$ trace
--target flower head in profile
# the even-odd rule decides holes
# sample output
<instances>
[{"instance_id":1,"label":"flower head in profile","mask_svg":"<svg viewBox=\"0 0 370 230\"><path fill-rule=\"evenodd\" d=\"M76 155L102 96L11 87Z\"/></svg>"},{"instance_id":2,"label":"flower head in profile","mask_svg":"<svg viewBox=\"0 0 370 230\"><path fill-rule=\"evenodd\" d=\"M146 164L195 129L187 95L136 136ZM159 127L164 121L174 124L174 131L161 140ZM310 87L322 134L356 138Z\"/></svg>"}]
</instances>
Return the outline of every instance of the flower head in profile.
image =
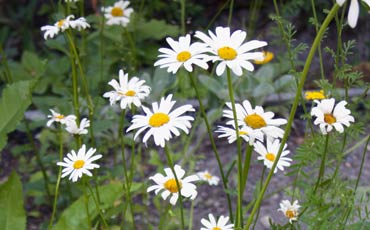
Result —
<instances>
[{"instance_id":1,"label":"flower head in profile","mask_svg":"<svg viewBox=\"0 0 370 230\"><path fill-rule=\"evenodd\" d=\"M145 130L147 130L143 138L143 142L146 143L150 136L153 136L155 144L158 146L165 147L165 142L171 139L173 133L176 137L180 135L179 128L187 134L188 134L191 127L190 121L194 120L194 118L190 116L180 116L184 114L184 113L194 111L193 105L183 105L172 111L171 110L174 105L176 101L172 101L172 93L165 98L161 98L160 103L154 102L152 105L152 110L142 105L145 115L134 115L132 120L132 124L127 130L127 132L132 131L130 130L138 129L134 137L134 140L141 133Z\"/></svg>"},{"instance_id":2,"label":"flower head in profile","mask_svg":"<svg viewBox=\"0 0 370 230\"><path fill-rule=\"evenodd\" d=\"M160 59L154 63L154 66L160 66L160 68L167 68L167 71L175 74L182 65L188 72L193 72L193 64L194 64L204 69L208 68L207 62L203 59L208 56L202 53L206 50L207 45L203 43L196 42L191 44L191 39L189 33L188 35L179 37L179 41L175 41L169 37L166 40L169 45L170 45L171 49L167 48L160 48L159 52L163 53L158 56Z\"/></svg>"},{"instance_id":3,"label":"flower head in profile","mask_svg":"<svg viewBox=\"0 0 370 230\"><path fill-rule=\"evenodd\" d=\"M70 28L80 30L90 27L91 26L87 23L85 18L81 17L75 20L72 19L74 19L74 15L70 15L63 19L62 19L58 21L53 25L49 25L43 26L41 27L41 31L45 31L44 35L44 39L47 40L48 38L52 38L58 34L59 32L63 32L68 29Z\"/></svg>"},{"instance_id":4,"label":"flower head in profile","mask_svg":"<svg viewBox=\"0 0 370 230\"><path fill-rule=\"evenodd\" d=\"M76 120L76 116L74 115L70 115L66 116L62 114L56 112L52 109L49 109L51 113L52 114L47 116L49 119L47 123L47 126L50 127L54 122L58 122L62 124L65 124L74 120Z\"/></svg>"},{"instance_id":5,"label":"flower head in profile","mask_svg":"<svg viewBox=\"0 0 370 230\"><path fill-rule=\"evenodd\" d=\"M253 130L253 135L257 137L261 135L257 133L263 133L269 138L282 138L284 134L284 130L277 126L283 125L287 123L286 119L279 118L277 119L273 119L275 113L271 112L265 112L262 106L256 106L254 110L248 100L244 100L241 104L235 103L236 110L237 120L239 126L247 126ZM226 103L227 107L231 109L223 111L223 116L231 119L226 124L230 125L234 125L234 119L233 114L232 107L231 103Z\"/></svg>"},{"instance_id":6,"label":"flower head in profile","mask_svg":"<svg viewBox=\"0 0 370 230\"><path fill-rule=\"evenodd\" d=\"M283 212L286 217L288 218L290 223L292 223L292 221L297 221L298 215L299 215L298 211L301 206L298 204L298 200L295 200L292 205L289 200L282 200L280 204L280 208L277 210Z\"/></svg>"},{"instance_id":7,"label":"flower head in profile","mask_svg":"<svg viewBox=\"0 0 370 230\"><path fill-rule=\"evenodd\" d=\"M202 172L198 172L197 175L198 176L200 180L206 181L210 184L208 185L218 185L220 178L216 176L211 174L208 170L206 170Z\"/></svg>"},{"instance_id":8,"label":"flower head in profile","mask_svg":"<svg viewBox=\"0 0 370 230\"><path fill-rule=\"evenodd\" d=\"M195 33L195 37L199 38L201 40L210 47L210 56L207 58L213 62L219 62L216 68L216 74L219 76L223 74L226 67L230 68L237 76L241 76L243 73L242 69L245 69L249 71L253 71L254 67L251 61L258 59L263 59L263 52L249 52L255 49L263 47L267 45L267 42L255 40L252 40L245 43L244 42L247 34L244 31L238 30L230 34L230 27L216 27L216 34L208 30L209 36L202 32L198 31Z\"/></svg>"},{"instance_id":9,"label":"flower head in profile","mask_svg":"<svg viewBox=\"0 0 370 230\"><path fill-rule=\"evenodd\" d=\"M257 139L261 141L263 141L263 133L260 131L256 131L251 128L247 126L244 125L239 127L238 132L239 130L239 137L240 137L251 145L254 143L255 139ZM231 128L222 126L218 126L218 129L214 132L222 133L217 137L221 138L225 137L228 139L228 143L230 144L236 141L237 137L235 128Z\"/></svg>"},{"instance_id":10,"label":"flower head in profile","mask_svg":"<svg viewBox=\"0 0 370 230\"><path fill-rule=\"evenodd\" d=\"M274 54L271 52L263 51L263 58L261 59L255 59L254 62L256 64L265 64L269 62L274 58Z\"/></svg>"},{"instance_id":11,"label":"flower head in profile","mask_svg":"<svg viewBox=\"0 0 370 230\"><path fill-rule=\"evenodd\" d=\"M124 27L128 26L127 25L130 21L130 16L133 12L133 9L130 7L128 7L130 3L129 1L125 1L121 0L117 2L115 2L113 6L105 7L102 8L102 12L104 12L104 15L107 20L106 23L108 25L120 25Z\"/></svg>"},{"instance_id":12,"label":"flower head in profile","mask_svg":"<svg viewBox=\"0 0 370 230\"><path fill-rule=\"evenodd\" d=\"M357 0L351 0L348 13L348 23L351 28L355 28L357 24L358 19L360 10L359 5L359 1ZM343 5L346 0L336 0L337 3L341 6ZM368 6L366 7L370 7L370 0L361 0Z\"/></svg>"},{"instance_id":13,"label":"flower head in profile","mask_svg":"<svg viewBox=\"0 0 370 230\"><path fill-rule=\"evenodd\" d=\"M175 205L179 197L179 191L181 194L181 196L194 200L197 195L196 186L192 182L199 180L197 175L193 175L185 177L184 178L185 172L179 165L175 165L174 168L175 173L178 180L178 184L171 168L164 168L165 175L158 173L151 177L148 178L152 180L157 184L148 187L147 192L154 191L156 195L162 191L161 196L165 201L171 195L170 202L173 205Z\"/></svg>"},{"instance_id":14,"label":"flower head in profile","mask_svg":"<svg viewBox=\"0 0 370 230\"><path fill-rule=\"evenodd\" d=\"M336 106L334 97L329 99L324 99L320 101L314 100L317 105L311 111L311 115L316 117L314 124L319 125L321 132L325 135L333 130L333 126L338 132L342 133L344 130L343 124L348 127L350 126L350 122L354 122L354 117L350 115L352 112L344 107L348 103L342 99Z\"/></svg>"},{"instance_id":15,"label":"flower head in profile","mask_svg":"<svg viewBox=\"0 0 370 230\"><path fill-rule=\"evenodd\" d=\"M279 139L272 140L268 138L266 140L266 146L260 142L255 142L254 147L255 151L260 155L257 159L259 160L263 160L264 164L267 168L271 169L275 161L281 144ZM284 167L289 167L291 164L292 159L291 159L285 156L288 155L290 151L286 150L287 144L285 144L282 152L277 164L276 168L274 169L274 173L276 173L278 169L282 171L284 171Z\"/></svg>"},{"instance_id":16,"label":"flower head in profile","mask_svg":"<svg viewBox=\"0 0 370 230\"><path fill-rule=\"evenodd\" d=\"M83 118L78 126L76 120L72 120L66 123L66 129L70 134L79 135L83 135L88 133L88 132L87 128L90 127L90 122L87 118Z\"/></svg>"},{"instance_id":17,"label":"flower head in profile","mask_svg":"<svg viewBox=\"0 0 370 230\"><path fill-rule=\"evenodd\" d=\"M321 100L326 98L326 97L323 90L319 90L321 91L306 91L305 94L305 99L308 100Z\"/></svg>"},{"instance_id":18,"label":"flower head in profile","mask_svg":"<svg viewBox=\"0 0 370 230\"><path fill-rule=\"evenodd\" d=\"M201 222L203 226L201 229L202 230L232 230L234 229L234 225L232 224L228 224L229 220L229 218L228 216L224 217L223 215L220 216L217 221L213 215L214 214L209 214L208 217L208 219L203 218L202 217Z\"/></svg>"},{"instance_id":19,"label":"flower head in profile","mask_svg":"<svg viewBox=\"0 0 370 230\"><path fill-rule=\"evenodd\" d=\"M90 170L101 167L97 164L93 163L95 160L99 159L103 156L101 155L94 155L97 149L91 148L86 152L86 147L87 146L83 145L82 146L78 151L77 153L73 150L64 157L63 162L58 162L57 165L65 168L62 171L62 175L61 177L63 178L69 175L69 180L71 180L75 182L85 174L89 176L93 176L89 170Z\"/></svg>"},{"instance_id":20,"label":"flower head in profile","mask_svg":"<svg viewBox=\"0 0 370 230\"><path fill-rule=\"evenodd\" d=\"M131 108L132 103L137 107L141 107L141 102L144 98L148 96L151 90L149 86L144 85L145 81L140 79L134 76L128 81L128 74L123 72L123 70L119 70L119 83L116 79L111 80L108 84L114 88L114 91L104 93L103 97L109 98L111 105L115 104L119 100L121 109Z\"/></svg>"}]
</instances>

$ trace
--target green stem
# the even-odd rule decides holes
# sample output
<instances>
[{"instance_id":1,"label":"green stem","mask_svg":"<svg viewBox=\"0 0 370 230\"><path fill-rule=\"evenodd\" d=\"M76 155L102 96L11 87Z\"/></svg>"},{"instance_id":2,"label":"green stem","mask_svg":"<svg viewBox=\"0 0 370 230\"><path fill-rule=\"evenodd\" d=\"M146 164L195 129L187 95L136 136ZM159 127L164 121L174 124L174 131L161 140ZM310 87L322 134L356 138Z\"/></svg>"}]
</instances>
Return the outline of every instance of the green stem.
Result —
<instances>
[{"instance_id":1,"label":"green stem","mask_svg":"<svg viewBox=\"0 0 370 230\"><path fill-rule=\"evenodd\" d=\"M226 68L227 74L227 78L229 95L232 107L233 116L234 120L234 124L236 133L237 151L237 158L238 180L238 187L237 189L238 193L237 202L236 215L235 228L239 228L243 226L242 213L242 201L244 188L243 179L242 153L241 150L241 141L239 131L239 126L238 124L236 111L235 102L232 83L231 73L230 68Z\"/></svg>"},{"instance_id":2,"label":"green stem","mask_svg":"<svg viewBox=\"0 0 370 230\"><path fill-rule=\"evenodd\" d=\"M321 47L321 41L318 46L318 52L320 64L320 69L321 79L325 79L324 69L323 62ZM315 22L315 26L316 34L319 30L319 27L317 15L316 13L315 2L314 0L311 0L311 5L314 18Z\"/></svg>"},{"instance_id":3,"label":"green stem","mask_svg":"<svg viewBox=\"0 0 370 230\"><path fill-rule=\"evenodd\" d=\"M365 160L365 157L367 152L367 148L369 144L370 139L370 135L369 134L366 142L366 143L364 147L363 155L362 158L359 172L357 177L355 186L354 193L356 193L359 183L361 177L364 164Z\"/></svg>"},{"instance_id":4,"label":"green stem","mask_svg":"<svg viewBox=\"0 0 370 230\"><path fill-rule=\"evenodd\" d=\"M137 67L137 63L136 58L137 60L136 55L137 57L136 50L136 46L134 41L130 33L127 28L125 28L125 32L127 39L129 42L131 49L132 54L131 57L132 65L131 69L133 72L136 71Z\"/></svg>"},{"instance_id":5,"label":"green stem","mask_svg":"<svg viewBox=\"0 0 370 230\"><path fill-rule=\"evenodd\" d=\"M234 0L231 0L230 2L229 9L228 22L228 26L232 25L231 24L232 16L233 14Z\"/></svg>"},{"instance_id":6,"label":"green stem","mask_svg":"<svg viewBox=\"0 0 370 230\"><path fill-rule=\"evenodd\" d=\"M316 184L315 185L314 189L314 193L316 192L323 177L325 173L325 165L326 159L329 140L329 134L327 134L326 137L324 149L324 152L323 152L320 166L319 173Z\"/></svg>"},{"instance_id":7,"label":"green stem","mask_svg":"<svg viewBox=\"0 0 370 230\"><path fill-rule=\"evenodd\" d=\"M344 149L346 145L347 135L345 132L343 139L342 146L342 147L339 155L337 159L337 161L338 161L333 175L332 178L334 180L338 174L339 170L344 154Z\"/></svg>"},{"instance_id":8,"label":"green stem","mask_svg":"<svg viewBox=\"0 0 370 230\"><path fill-rule=\"evenodd\" d=\"M181 0L180 2L181 6L181 31L182 35L185 35L186 31L185 16L186 4L185 0Z\"/></svg>"},{"instance_id":9,"label":"green stem","mask_svg":"<svg viewBox=\"0 0 370 230\"><path fill-rule=\"evenodd\" d=\"M227 186L228 181L223 170L223 169L219 154L216 146L208 119L204 106L202 102L201 96L197 87L197 85L193 76L189 71L189 77L191 81L191 83L194 89L199 103L199 107L202 115L205 122L207 131L211 144L213 151L217 161L219 170L221 175L221 178L223 182L224 191L229 191L228 190L228 184ZM226 192L227 199L229 212L230 219L233 223L233 214L230 195L228 192Z\"/></svg>"},{"instance_id":10,"label":"green stem","mask_svg":"<svg viewBox=\"0 0 370 230\"><path fill-rule=\"evenodd\" d=\"M297 108L299 103L301 94L312 60L316 50L322 38L325 31L340 7L338 4L335 4L325 19L320 29L315 38L306 60L299 84L297 89L295 98L292 107L288 121L282 141L275 161L267 177L263 187L255 204L248 219L247 223L243 229L248 230L253 220L254 215L258 209L262 201L265 192L268 186L281 155L284 146L287 141L291 128Z\"/></svg>"},{"instance_id":11,"label":"green stem","mask_svg":"<svg viewBox=\"0 0 370 230\"><path fill-rule=\"evenodd\" d=\"M85 210L87 217L87 221L88 229L92 229L91 216L90 218L89 207L89 197L87 191L86 178L82 178L82 179L84 186L84 200Z\"/></svg>"},{"instance_id":12,"label":"green stem","mask_svg":"<svg viewBox=\"0 0 370 230\"><path fill-rule=\"evenodd\" d=\"M264 176L266 169L266 167L263 167L263 169L261 173L261 179L260 177L259 187L260 185L259 190L263 189L262 188L262 187ZM257 222L260 212L260 207L259 207L257 212L256 215L256 216L252 229L255 229L255 226Z\"/></svg>"},{"instance_id":13,"label":"green stem","mask_svg":"<svg viewBox=\"0 0 370 230\"><path fill-rule=\"evenodd\" d=\"M5 71L5 79L8 84L13 83L12 75L11 74L8 64L6 54L3 49L1 45L0 46L0 51L2 63L4 67Z\"/></svg>"},{"instance_id":14,"label":"green stem","mask_svg":"<svg viewBox=\"0 0 370 230\"><path fill-rule=\"evenodd\" d=\"M95 204L98 211L100 217L105 227L108 229L109 227L102 213L102 211L100 207L99 201L95 198L93 191L89 183L87 182L85 182L85 184L89 190Z\"/></svg>"},{"instance_id":15,"label":"green stem","mask_svg":"<svg viewBox=\"0 0 370 230\"><path fill-rule=\"evenodd\" d=\"M243 192L244 194L245 187L247 183L249 171L251 159L253 148L253 146L250 146L248 143L246 149L244 162L243 175L243 185L242 183Z\"/></svg>"},{"instance_id":16,"label":"green stem","mask_svg":"<svg viewBox=\"0 0 370 230\"><path fill-rule=\"evenodd\" d=\"M49 224L48 229L51 230L53 225L54 219L56 213L56 209L58 197L59 188L61 179L62 167L63 166L59 166L59 168L57 180L55 190L53 208L52 213ZM63 130L61 125L59 125L59 162L61 162L63 158Z\"/></svg>"},{"instance_id":17,"label":"green stem","mask_svg":"<svg viewBox=\"0 0 370 230\"><path fill-rule=\"evenodd\" d=\"M176 184L177 188L181 188L180 185L177 175L174 169L174 165L170 154L171 154L168 148L168 144L166 145L165 146L165 152L168 163L174 175L176 182ZM185 226L183 210L183 202L181 193L181 189L178 189L180 206L181 224L182 228L180 229L185 230Z\"/></svg>"},{"instance_id":18,"label":"green stem","mask_svg":"<svg viewBox=\"0 0 370 230\"><path fill-rule=\"evenodd\" d=\"M188 230L192 230L193 228L192 229L193 220L194 210L195 202L193 201L192 200L190 210L190 214L189 225Z\"/></svg>"}]
</instances>

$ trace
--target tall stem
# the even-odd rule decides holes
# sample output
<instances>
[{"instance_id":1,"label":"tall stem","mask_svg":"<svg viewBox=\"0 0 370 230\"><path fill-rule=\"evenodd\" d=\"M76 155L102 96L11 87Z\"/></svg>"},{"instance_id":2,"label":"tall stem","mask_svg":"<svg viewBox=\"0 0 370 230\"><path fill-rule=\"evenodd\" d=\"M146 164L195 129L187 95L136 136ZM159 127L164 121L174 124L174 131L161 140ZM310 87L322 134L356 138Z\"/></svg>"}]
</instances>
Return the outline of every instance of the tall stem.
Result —
<instances>
[{"instance_id":1,"label":"tall stem","mask_svg":"<svg viewBox=\"0 0 370 230\"><path fill-rule=\"evenodd\" d=\"M89 190L95 204L98 211L100 217L105 227L108 228L108 225L102 213L102 211L100 207L99 201L96 199L92 189L88 182L85 183L85 184Z\"/></svg>"},{"instance_id":2,"label":"tall stem","mask_svg":"<svg viewBox=\"0 0 370 230\"><path fill-rule=\"evenodd\" d=\"M299 103L301 94L312 60L316 50L322 38L325 31L340 7L338 4L335 4L325 19L316 36L313 43L305 63L304 67L296 93L296 95L292 107L288 121L282 141L275 161L267 177L263 187L255 204L248 219L247 223L243 229L248 230L253 220L254 215L258 209L271 179L280 157L284 146L287 141L291 128L297 108Z\"/></svg>"},{"instance_id":3,"label":"tall stem","mask_svg":"<svg viewBox=\"0 0 370 230\"><path fill-rule=\"evenodd\" d=\"M228 191L228 184L227 186L228 181L223 170L222 164L220 158L215 142L213 136L206 112L202 102L201 96L197 87L197 85L192 74L189 71L189 77L191 81L192 86L194 89L199 103L199 107L202 115L205 122L207 131L211 144L213 151L217 161L219 170L221 175L221 178L223 183L224 191ZM230 195L229 193L226 193L230 218L233 223L233 214Z\"/></svg>"},{"instance_id":4,"label":"tall stem","mask_svg":"<svg viewBox=\"0 0 370 230\"><path fill-rule=\"evenodd\" d=\"M248 177L250 165L251 159L253 148L254 147L248 144L246 149L245 154L243 173L243 186L242 184L243 192L244 192L246 184L247 184ZM262 185L262 180L261 183Z\"/></svg>"},{"instance_id":5,"label":"tall stem","mask_svg":"<svg viewBox=\"0 0 370 230\"><path fill-rule=\"evenodd\" d=\"M323 177L325 173L325 165L326 159L329 140L329 134L326 135L324 150L322 157L320 166L319 173L316 184L315 185L314 189L314 193L316 192Z\"/></svg>"}]
</instances>

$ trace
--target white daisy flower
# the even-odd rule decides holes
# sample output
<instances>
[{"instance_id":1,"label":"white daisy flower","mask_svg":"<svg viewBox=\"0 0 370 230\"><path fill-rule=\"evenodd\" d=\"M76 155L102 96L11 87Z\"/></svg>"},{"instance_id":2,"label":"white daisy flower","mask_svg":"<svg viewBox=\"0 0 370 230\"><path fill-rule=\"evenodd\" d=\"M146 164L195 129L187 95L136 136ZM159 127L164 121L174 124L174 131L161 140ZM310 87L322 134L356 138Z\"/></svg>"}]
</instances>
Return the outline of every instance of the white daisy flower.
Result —
<instances>
[{"instance_id":1,"label":"white daisy flower","mask_svg":"<svg viewBox=\"0 0 370 230\"><path fill-rule=\"evenodd\" d=\"M298 215L299 215L298 210L301 206L298 204L298 200L295 200L292 205L289 200L283 200L280 204L280 209L278 209L278 211L282 211L287 218L288 218L290 223L292 223L292 221L297 221Z\"/></svg>"},{"instance_id":2,"label":"white daisy flower","mask_svg":"<svg viewBox=\"0 0 370 230\"><path fill-rule=\"evenodd\" d=\"M70 133L76 135L83 135L88 133L88 130L85 128L88 128L90 126L90 122L87 118L83 118L81 121L79 126L77 125L76 120L71 120L71 121L66 123L66 130Z\"/></svg>"},{"instance_id":3,"label":"white daisy flower","mask_svg":"<svg viewBox=\"0 0 370 230\"><path fill-rule=\"evenodd\" d=\"M76 116L74 115L70 115L66 116L62 114L56 112L52 109L49 109L52 114L47 116L49 119L47 123L47 126L50 127L54 122L58 122L62 124L65 124L74 120L76 120Z\"/></svg>"},{"instance_id":4,"label":"white daisy flower","mask_svg":"<svg viewBox=\"0 0 370 230\"><path fill-rule=\"evenodd\" d=\"M170 111L174 105L176 101L172 101L172 93L165 98L161 98L159 105L159 107L157 102L152 103L152 110L142 105L145 115L134 115L132 121L132 125L127 129L127 133L128 132L135 129L140 129L135 133L134 140L141 133L145 130L149 129L146 133L143 138L143 142L146 143L150 136L153 136L155 144L158 146L165 147L165 142L171 139L173 133L176 137L180 135L179 129L183 130L187 135L191 126L190 120L191 121L195 119L190 116L179 116L187 112L195 111L192 105L185 105L178 108L171 112Z\"/></svg>"},{"instance_id":5,"label":"white daisy flower","mask_svg":"<svg viewBox=\"0 0 370 230\"><path fill-rule=\"evenodd\" d=\"M249 127L244 125L244 126L239 127L239 137L240 137L245 141L249 143L249 145L253 145L253 144L256 138L257 139L263 142L263 133L260 131L256 131L253 129ZM229 145L230 144L234 142L235 142L237 137L235 128L231 128L222 126L218 126L218 130L214 131L222 134L218 136L220 138L227 137Z\"/></svg>"},{"instance_id":6,"label":"white daisy flower","mask_svg":"<svg viewBox=\"0 0 370 230\"><path fill-rule=\"evenodd\" d=\"M204 218L201 219L201 222L204 227L201 228L201 230L232 230L234 229L234 225L232 224L228 224L229 218L228 216L224 217L222 214L219 218L217 222L215 218L212 213L208 215L209 219L210 220L208 220Z\"/></svg>"},{"instance_id":7,"label":"white daisy flower","mask_svg":"<svg viewBox=\"0 0 370 230\"><path fill-rule=\"evenodd\" d=\"M274 163L280 147L280 140L278 139L272 140L268 138L266 140L266 146L260 142L255 142L254 147L255 151L260 155L257 159L259 160L263 160L264 164L267 168L271 169ZM278 169L282 171L284 171L284 167L288 167L292 164L289 162L293 160L285 156L289 154L291 152L288 150L286 150L287 144L285 144L282 152L276 167L275 168L274 173L276 173Z\"/></svg>"},{"instance_id":8,"label":"white daisy flower","mask_svg":"<svg viewBox=\"0 0 370 230\"><path fill-rule=\"evenodd\" d=\"M137 107L141 107L141 100L148 96L151 90L149 86L144 85L145 81L138 78L134 76L128 82L128 73L125 74L123 70L119 70L119 83L116 79L111 80L108 84L114 88L114 91L104 93L103 97L109 98L111 105L115 104L119 100L121 109L126 109L127 107L131 108L132 103Z\"/></svg>"},{"instance_id":9,"label":"white daisy flower","mask_svg":"<svg viewBox=\"0 0 370 230\"><path fill-rule=\"evenodd\" d=\"M58 21L53 25L49 25L43 26L41 27L41 31L45 31L44 36L45 41L49 38L47 37L52 38L58 34L59 32L63 32L67 29L71 28L81 30L91 26L87 23L85 18L81 17L75 20L72 19L74 19L74 15L70 15L63 19L62 19Z\"/></svg>"},{"instance_id":10,"label":"white daisy flower","mask_svg":"<svg viewBox=\"0 0 370 230\"><path fill-rule=\"evenodd\" d=\"M223 74L225 70L226 66L232 70L237 76L241 76L243 72L242 69L243 68L249 71L253 71L254 67L251 61L263 59L263 52L249 52L249 51L266 46L267 42L255 40L250 41L243 43L246 37L246 32L239 30L234 32L230 35L230 27L217 27L216 30L216 34L215 34L208 30L209 36L208 36L202 32L198 31L195 33L195 37L199 38L211 48L211 55L208 59L213 62L220 61L216 69L216 74L219 76Z\"/></svg>"},{"instance_id":11,"label":"white daisy flower","mask_svg":"<svg viewBox=\"0 0 370 230\"><path fill-rule=\"evenodd\" d=\"M348 127L350 126L350 122L354 122L354 117L350 115L351 111L344 106L348 103L344 100L340 101L334 108L335 102L334 97L329 99L324 99L320 101L318 100L313 100L317 104L316 107L312 108L311 115L316 117L314 124L319 126L321 131L325 136L329 132L333 130L333 126L338 132L342 133L344 130L343 124Z\"/></svg>"},{"instance_id":12,"label":"white daisy flower","mask_svg":"<svg viewBox=\"0 0 370 230\"><path fill-rule=\"evenodd\" d=\"M193 64L197 65L204 69L208 68L207 62L203 59L209 56L202 53L206 51L207 44L196 42L190 45L191 39L189 34L179 37L179 41L175 41L169 37L166 39L167 43L171 46L172 49L164 48L160 48L159 52L163 53L158 56L160 59L154 63L154 66L160 66L160 68L168 68L167 71L175 74L182 65L189 72L193 72Z\"/></svg>"},{"instance_id":13,"label":"white daisy flower","mask_svg":"<svg viewBox=\"0 0 370 230\"><path fill-rule=\"evenodd\" d=\"M278 126L286 124L288 120L280 118L278 119L273 119L275 113L271 112L265 112L262 106L256 106L254 110L248 100L244 100L242 104L236 103L235 105L236 109L237 121L239 126L247 126L253 130L253 135L260 136L258 132L262 132L269 138L282 138L284 134L284 130L278 127ZM230 125L234 125L234 119L233 115L232 106L230 102L226 103L230 110L223 110L223 116L231 119L226 124Z\"/></svg>"},{"instance_id":14,"label":"white daisy flower","mask_svg":"<svg viewBox=\"0 0 370 230\"><path fill-rule=\"evenodd\" d=\"M176 164L174 168L175 173L178 180L179 188L174 175L170 168L165 168L164 170L166 174L164 177L160 172L151 177L148 178L152 180L157 184L150 186L147 190L148 193L154 190L156 195L162 190L165 190L160 194L165 201L171 194L170 203L175 206L179 196L179 189L182 196L194 200L197 195L196 186L190 182L193 182L199 180L198 175L192 175L184 178L185 172L180 166Z\"/></svg>"},{"instance_id":15,"label":"white daisy flower","mask_svg":"<svg viewBox=\"0 0 370 230\"><path fill-rule=\"evenodd\" d=\"M102 156L101 154L92 156L96 151L96 149L92 148L90 148L86 153L86 145L81 145L83 146L79 149L77 155L74 150L67 154L67 157L64 157L63 162L58 162L57 165L65 168L62 170L62 174L63 173L61 177L63 178L70 174L69 179L70 181L71 179L74 183L75 182L85 174L91 177L92 175L90 171L88 170L90 170L101 167L97 164L91 162L101 158Z\"/></svg>"},{"instance_id":16,"label":"white daisy flower","mask_svg":"<svg viewBox=\"0 0 370 230\"><path fill-rule=\"evenodd\" d=\"M128 7L130 3L129 1L122 1L122 0L115 3L114 6L104 7L101 8L104 13L105 18L107 19L106 24L109 25L120 25L124 27L126 27L130 20L130 16L133 12L133 8Z\"/></svg>"},{"instance_id":17,"label":"white daisy flower","mask_svg":"<svg viewBox=\"0 0 370 230\"><path fill-rule=\"evenodd\" d=\"M211 174L208 170L206 170L202 172L198 172L197 175L198 176L200 180L206 181L210 184L208 185L215 185L217 186L219 182L220 178Z\"/></svg>"},{"instance_id":18,"label":"white daisy flower","mask_svg":"<svg viewBox=\"0 0 370 230\"><path fill-rule=\"evenodd\" d=\"M358 0L351 0L348 13L348 23L351 28L355 28L357 24L358 19L360 10ZM337 4L341 6L344 4L345 0L336 0ZM361 0L369 7L370 7L370 0Z\"/></svg>"},{"instance_id":19,"label":"white daisy flower","mask_svg":"<svg viewBox=\"0 0 370 230\"><path fill-rule=\"evenodd\" d=\"M80 0L65 0L65 2L78 2Z\"/></svg>"}]
</instances>

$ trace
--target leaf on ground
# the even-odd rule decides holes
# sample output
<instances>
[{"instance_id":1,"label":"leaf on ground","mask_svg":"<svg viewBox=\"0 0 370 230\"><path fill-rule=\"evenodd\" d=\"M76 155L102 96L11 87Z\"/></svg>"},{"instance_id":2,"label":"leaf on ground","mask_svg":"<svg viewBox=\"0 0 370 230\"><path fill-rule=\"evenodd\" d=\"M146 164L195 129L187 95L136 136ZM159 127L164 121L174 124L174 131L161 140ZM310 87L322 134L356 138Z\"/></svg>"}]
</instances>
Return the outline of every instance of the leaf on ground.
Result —
<instances>
[{"instance_id":1,"label":"leaf on ground","mask_svg":"<svg viewBox=\"0 0 370 230\"><path fill-rule=\"evenodd\" d=\"M6 230L11 230L15 229L19 230L26 229L26 217L24 209L22 190L22 185L20 180L17 174L13 172L8 179L4 184L0 185L0 219L1 229Z\"/></svg>"}]
</instances>

